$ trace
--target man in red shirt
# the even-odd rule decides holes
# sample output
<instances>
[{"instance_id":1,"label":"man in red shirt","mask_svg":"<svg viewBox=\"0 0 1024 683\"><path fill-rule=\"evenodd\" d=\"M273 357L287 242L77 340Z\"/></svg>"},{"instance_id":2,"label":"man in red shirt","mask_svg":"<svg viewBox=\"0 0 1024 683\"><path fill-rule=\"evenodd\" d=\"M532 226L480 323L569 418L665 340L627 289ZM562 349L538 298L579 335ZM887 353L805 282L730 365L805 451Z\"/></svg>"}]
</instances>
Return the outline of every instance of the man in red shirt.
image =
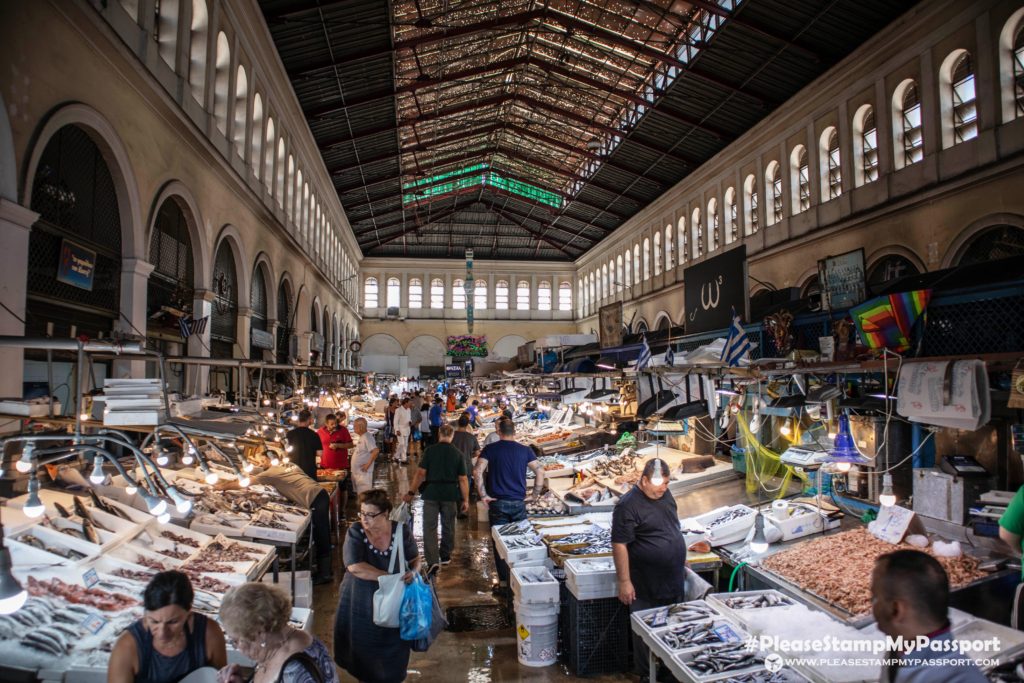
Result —
<instances>
[{"instance_id":1,"label":"man in red shirt","mask_svg":"<svg viewBox=\"0 0 1024 683\"><path fill-rule=\"evenodd\" d=\"M316 431L322 442L321 468L326 469L350 470L350 462L349 449L355 448L350 434L346 427L342 424L347 416L342 412L336 415L332 413L327 415L324 420L324 425ZM341 497L339 502L340 514L344 518L351 487L351 473L344 481L339 484Z\"/></svg>"}]
</instances>

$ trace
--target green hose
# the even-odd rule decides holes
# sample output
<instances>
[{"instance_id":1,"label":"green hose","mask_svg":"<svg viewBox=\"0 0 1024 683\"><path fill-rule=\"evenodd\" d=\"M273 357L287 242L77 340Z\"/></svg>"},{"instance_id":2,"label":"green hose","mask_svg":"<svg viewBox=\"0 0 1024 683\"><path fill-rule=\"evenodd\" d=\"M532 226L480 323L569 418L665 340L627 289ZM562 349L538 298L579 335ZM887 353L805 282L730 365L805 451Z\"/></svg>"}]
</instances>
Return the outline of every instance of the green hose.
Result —
<instances>
[{"instance_id":1,"label":"green hose","mask_svg":"<svg viewBox=\"0 0 1024 683\"><path fill-rule=\"evenodd\" d=\"M734 569L731 574L728 586L728 592L733 592L734 582L737 574L741 568L747 564L745 561L738 564Z\"/></svg>"}]
</instances>

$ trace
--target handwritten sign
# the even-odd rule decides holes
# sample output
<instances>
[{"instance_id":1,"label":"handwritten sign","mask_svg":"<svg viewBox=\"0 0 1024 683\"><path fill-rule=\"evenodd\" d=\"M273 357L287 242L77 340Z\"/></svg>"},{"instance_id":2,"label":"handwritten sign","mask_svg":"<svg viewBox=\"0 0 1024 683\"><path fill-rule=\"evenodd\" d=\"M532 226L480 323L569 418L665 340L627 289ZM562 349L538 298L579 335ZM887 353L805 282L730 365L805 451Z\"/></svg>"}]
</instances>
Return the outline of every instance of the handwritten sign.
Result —
<instances>
[{"instance_id":1,"label":"handwritten sign","mask_svg":"<svg viewBox=\"0 0 1024 683\"><path fill-rule=\"evenodd\" d=\"M911 510L898 506L882 506L879 511L879 515L876 521L869 525L869 531L879 539L895 545L901 542L911 525L915 513Z\"/></svg>"},{"instance_id":2,"label":"handwritten sign","mask_svg":"<svg viewBox=\"0 0 1024 683\"><path fill-rule=\"evenodd\" d=\"M863 248L835 256L831 256L819 262L819 279L822 289L822 305L829 310L837 310L846 309L863 302L866 298L865 260Z\"/></svg>"},{"instance_id":3,"label":"handwritten sign","mask_svg":"<svg viewBox=\"0 0 1024 683\"><path fill-rule=\"evenodd\" d=\"M684 270L684 297L685 329L687 334L726 329L732 324L732 310L749 320L748 309L747 265L745 244L739 246Z\"/></svg>"},{"instance_id":4,"label":"handwritten sign","mask_svg":"<svg viewBox=\"0 0 1024 683\"><path fill-rule=\"evenodd\" d=\"M97 572L95 568L89 568L83 575L83 582L87 588L91 588L98 584L100 580L98 576Z\"/></svg>"},{"instance_id":5,"label":"handwritten sign","mask_svg":"<svg viewBox=\"0 0 1024 683\"><path fill-rule=\"evenodd\" d=\"M61 282L88 291L92 291L95 271L97 260L96 252L88 249L70 240L64 239L61 244L60 255L56 279Z\"/></svg>"}]
</instances>

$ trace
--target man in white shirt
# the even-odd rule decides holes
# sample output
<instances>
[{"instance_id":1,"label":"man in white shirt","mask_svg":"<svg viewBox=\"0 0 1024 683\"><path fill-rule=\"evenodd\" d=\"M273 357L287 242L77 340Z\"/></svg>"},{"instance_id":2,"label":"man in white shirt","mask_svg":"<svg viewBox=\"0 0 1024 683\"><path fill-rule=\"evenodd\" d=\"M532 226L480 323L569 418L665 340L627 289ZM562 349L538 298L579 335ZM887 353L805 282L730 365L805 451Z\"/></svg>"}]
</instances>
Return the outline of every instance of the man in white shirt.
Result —
<instances>
[{"instance_id":1,"label":"man in white shirt","mask_svg":"<svg viewBox=\"0 0 1024 683\"><path fill-rule=\"evenodd\" d=\"M411 420L411 415L410 400L407 396L402 399L399 407L396 411L394 417L394 428L396 436L396 442L395 459L400 463L405 464L408 460L408 447L412 429Z\"/></svg>"},{"instance_id":2,"label":"man in white shirt","mask_svg":"<svg viewBox=\"0 0 1024 683\"><path fill-rule=\"evenodd\" d=\"M367 422L364 418L357 418L352 426L358 438L358 442L353 452L350 471L355 492L358 494L373 488L373 478L375 461L379 453L374 437L368 433Z\"/></svg>"}]
</instances>

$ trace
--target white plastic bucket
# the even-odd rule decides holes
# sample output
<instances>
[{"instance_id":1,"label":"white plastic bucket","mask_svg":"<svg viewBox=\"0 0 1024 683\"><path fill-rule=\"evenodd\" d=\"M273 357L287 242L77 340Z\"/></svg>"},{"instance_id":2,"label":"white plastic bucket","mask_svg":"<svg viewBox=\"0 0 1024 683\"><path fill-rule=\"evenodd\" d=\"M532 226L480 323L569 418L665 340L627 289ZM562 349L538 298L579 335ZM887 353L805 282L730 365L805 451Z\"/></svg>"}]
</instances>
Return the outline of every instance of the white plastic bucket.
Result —
<instances>
[{"instance_id":1,"label":"white plastic bucket","mask_svg":"<svg viewBox=\"0 0 1024 683\"><path fill-rule=\"evenodd\" d=\"M520 606L516 607L516 624L518 660L523 665L533 667L541 667L553 664L557 657L558 616L556 604L554 611L548 609L549 614L539 615L524 614L520 612Z\"/></svg>"}]
</instances>

